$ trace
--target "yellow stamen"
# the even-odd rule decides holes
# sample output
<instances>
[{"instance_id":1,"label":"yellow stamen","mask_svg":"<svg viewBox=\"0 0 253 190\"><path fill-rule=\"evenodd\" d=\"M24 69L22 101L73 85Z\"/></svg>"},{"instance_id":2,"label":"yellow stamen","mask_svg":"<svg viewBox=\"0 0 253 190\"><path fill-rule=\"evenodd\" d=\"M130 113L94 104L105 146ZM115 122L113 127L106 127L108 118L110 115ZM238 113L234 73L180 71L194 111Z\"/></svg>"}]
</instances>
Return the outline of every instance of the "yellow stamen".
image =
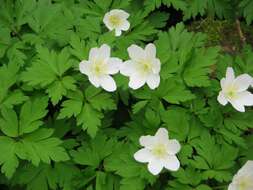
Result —
<instances>
[{"instance_id":1,"label":"yellow stamen","mask_svg":"<svg viewBox=\"0 0 253 190\"><path fill-rule=\"evenodd\" d=\"M121 21L120 17L119 17L116 15L112 15L109 17L109 21L113 24L112 25L116 26L120 25Z\"/></svg>"},{"instance_id":2,"label":"yellow stamen","mask_svg":"<svg viewBox=\"0 0 253 190\"><path fill-rule=\"evenodd\" d=\"M162 158L166 156L167 154L166 147L162 144L157 144L152 150L153 155L154 155L159 158Z\"/></svg>"}]
</instances>

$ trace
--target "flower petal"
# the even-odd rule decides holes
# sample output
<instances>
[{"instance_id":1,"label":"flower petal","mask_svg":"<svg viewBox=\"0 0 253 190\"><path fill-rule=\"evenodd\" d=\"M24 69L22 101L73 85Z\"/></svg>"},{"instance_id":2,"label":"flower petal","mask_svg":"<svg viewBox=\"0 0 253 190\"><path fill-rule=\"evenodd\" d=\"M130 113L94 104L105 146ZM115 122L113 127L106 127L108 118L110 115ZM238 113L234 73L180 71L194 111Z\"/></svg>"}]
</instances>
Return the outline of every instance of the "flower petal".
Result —
<instances>
[{"instance_id":1,"label":"flower petal","mask_svg":"<svg viewBox=\"0 0 253 190\"><path fill-rule=\"evenodd\" d=\"M167 129L163 128L159 128L155 135L156 139L163 140L161 141L167 142L169 138Z\"/></svg>"},{"instance_id":2,"label":"flower petal","mask_svg":"<svg viewBox=\"0 0 253 190\"><path fill-rule=\"evenodd\" d=\"M154 74L158 74L160 72L161 66L160 60L157 58L156 57L153 61L152 68L152 70Z\"/></svg>"},{"instance_id":3,"label":"flower petal","mask_svg":"<svg viewBox=\"0 0 253 190\"><path fill-rule=\"evenodd\" d=\"M220 81L221 88L223 89L227 88L226 87L227 82L225 78L222 78Z\"/></svg>"},{"instance_id":4,"label":"flower petal","mask_svg":"<svg viewBox=\"0 0 253 190\"><path fill-rule=\"evenodd\" d=\"M250 160L246 162L240 170L239 170L237 175L239 176L244 175L250 176L249 175L253 176L253 172L252 174L253 170L253 161Z\"/></svg>"},{"instance_id":5,"label":"flower petal","mask_svg":"<svg viewBox=\"0 0 253 190\"><path fill-rule=\"evenodd\" d=\"M150 58L155 58L156 56L156 48L154 44L152 43L150 43L146 45L145 50L146 56Z\"/></svg>"},{"instance_id":6,"label":"flower petal","mask_svg":"<svg viewBox=\"0 0 253 190\"><path fill-rule=\"evenodd\" d=\"M139 140L140 144L141 145L148 148L152 148L153 144L155 143L155 139L154 136L146 135L148 136L141 136Z\"/></svg>"},{"instance_id":7,"label":"flower petal","mask_svg":"<svg viewBox=\"0 0 253 190\"><path fill-rule=\"evenodd\" d=\"M236 185L232 183L230 183L228 187L228 190L238 190Z\"/></svg>"},{"instance_id":8,"label":"flower petal","mask_svg":"<svg viewBox=\"0 0 253 190\"><path fill-rule=\"evenodd\" d=\"M99 54L99 50L96 46L95 48L91 48L90 52L89 53L89 61L93 61L97 59L95 58L97 58Z\"/></svg>"},{"instance_id":9,"label":"flower petal","mask_svg":"<svg viewBox=\"0 0 253 190\"><path fill-rule=\"evenodd\" d=\"M139 162L144 163L149 162L153 157L151 153L149 152L151 151L145 148L143 148L141 149L134 154L134 159Z\"/></svg>"},{"instance_id":10,"label":"flower petal","mask_svg":"<svg viewBox=\"0 0 253 190\"><path fill-rule=\"evenodd\" d=\"M234 71L232 67L228 67L226 71L226 80L231 81L233 81L235 79L234 72Z\"/></svg>"},{"instance_id":11,"label":"flower petal","mask_svg":"<svg viewBox=\"0 0 253 190\"><path fill-rule=\"evenodd\" d=\"M91 63L88 61L81 61L79 65L79 69L82 74L84 74L89 75L90 73L90 67Z\"/></svg>"},{"instance_id":12,"label":"flower petal","mask_svg":"<svg viewBox=\"0 0 253 190\"><path fill-rule=\"evenodd\" d=\"M224 106L224 104L225 106L228 102L225 96L224 97L224 93L221 91L220 91L218 96L217 99L220 104Z\"/></svg>"},{"instance_id":13,"label":"flower petal","mask_svg":"<svg viewBox=\"0 0 253 190\"><path fill-rule=\"evenodd\" d=\"M115 36L120 36L122 33L121 29L115 29Z\"/></svg>"},{"instance_id":14,"label":"flower petal","mask_svg":"<svg viewBox=\"0 0 253 190\"><path fill-rule=\"evenodd\" d=\"M175 139L171 140L169 140L167 144L168 152L168 154L173 155L174 155L180 151L181 147L180 143Z\"/></svg>"},{"instance_id":15,"label":"flower petal","mask_svg":"<svg viewBox=\"0 0 253 190\"><path fill-rule=\"evenodd\" d=\"M134 74L130 76L129 87L135 90L141 87L145 84L146 80L147 79L143 76L135 74Z\"/></svg>"},{"instance_id":16,"label":"flower petal","mask_svg":"<svg viewBox=\"0 0 253 190\"><path fill-rule=\"evenodd\" d=\"M98 55L100 60L101 58L102 60L106 59L110 57L110 46L106 44L103 44L99 49L99 55Z\"/></svg>"},{"instance_id":17,"label":"flower petal","mask_svg":"<svg viewBox=\"0 0 253 190\"><path fill-rule=\"evenodd\" d=\"M230 100L231 105L238 111L241 112L245 112L245 109L244 104L241 104L243 103L237 100Z\"/></svg>"},{"instance_id":18,"label":"flower petal","mask_svg":"<svg viewBox=\"0 0 253 190\"><path fill-rule=\"evenodd\" d=\"M103 75L105 76L102 76L99 78L100 84L102 88L109 92L115 91L116 89L116 84L113 78L112 77L108 75Z\"/></svg>"},{"instance_id":19,"label":"flower petal","mask_svg":"<svg viewBox=\"0 0 253 190\"><path fill-rule=\"evenodd\" d=\"M161 161L159 160L154 159L152 160L148 163L148 169L153 175L157 175L158 174L162 171L163 167L163 165Z\"/></svg>"},{"instance_id":20,"label":"flower petal","mask_svg":"<svg viewBox=\"0 0 253 190\"><path fill-rule=\"evenodd\" d=\"M120 67L122 63L122 60L118 58L109 58L108 63L107 61L108 70L108 74L115 74L119 72Z\"/></svg>"},{"instance_id":21,"label":"flower petal","mask_svg":"<svg viewBox=\"0 0 253 190\"><path fill-rule=\"evenodd\" d=\"M130 23L128 21L124 21L121 26L120 25L121 30L126 31L130 28Z\"/></svg>"},{"instance_id":22,"label":"flower petal","mask_svg":"<svg viewBox=\"0 0 253 190\"><path fill-rule=\"evenodd\" d=\"M119 9L115 9L112 11L116 11L114 12L119 15L122 19L126 19L130 16L129 13L126 12L126 11Z\"/></svg>"},{"instance_id":23,"label":"flower petal","mask_svg":"<svg viewBox=\"0 0 253 190\"><path fill-rule=\"evenodd\" d=\"M137 61L142 59L145 58L145 54L144 50L140 47L134 44L129 47L127 49L129 56L132 60L137 60Z\"/></svg>"},{"instance_id":24,"label":"flower petal","mask_svg":"<svg viewBox=\"0 0 253 190\"><path fill-rule=\"evenodd\" d=\"M93 85L97 88L100 87L100 82L99 78L93 75L89 75L88 78L92 85Z\"/></svg>"},{"instance_id":25,"label":"flower petal","mask_svg":"<svg viewBox=\"0 0 253 190\"><path fill-rule=\"evenodd\" d=\"M180 163L176 156L172 155L170 155L165 159L163 160L163 164L166 169L173 171L177 171L180 167Z\"/></svg>"},{"instance_id":26,"label":"flower petal","mask_svg":"<svg viewBox=\"0 0 253 190\"><path fill-rule=\"evenodd\" d=\"M239 92L247 90L252 82L252 77L247 74L241 74L243 75L239 75L238 78L237 76L234 82L234 84L238 89L238 91L241 91Z\"/></svg>"},{"instance_id":27,"label":"flower petal","mask_svg":"<svg viewBox=\"0 0 253 190\"><path fill-rule=\"evenodd\" d=\"M129 61L125 61L124 64L123 62L120 68L120 73L125 76L129 76L136 72L134 64L131 60L127 60Z\"/></svg>"},{"instance_id":28,"label":"flower petal","mask_svg":"<svg viewBox=\"0 0 253 190\"><path fill-rule=\"evenodd\" d=\"M244 92L240 92L236 95L238 95L238 99L236 101L240 102L242 104L248 106L252 106L253 104L253 94L248 91L242 91Z\"/></svg>"},{"instance_id":29,"label":"flower petal","mask_svg":"<svg viewBox=\"0 0 253 190\"><path fill-rule=\"evenodd\" d=\"M147 83L150 88L150 89L154 89L158 87L160 83L160 78L159 74L152 74L150 75L149 75L147 79Z\"/></svg>"}]
</instances>

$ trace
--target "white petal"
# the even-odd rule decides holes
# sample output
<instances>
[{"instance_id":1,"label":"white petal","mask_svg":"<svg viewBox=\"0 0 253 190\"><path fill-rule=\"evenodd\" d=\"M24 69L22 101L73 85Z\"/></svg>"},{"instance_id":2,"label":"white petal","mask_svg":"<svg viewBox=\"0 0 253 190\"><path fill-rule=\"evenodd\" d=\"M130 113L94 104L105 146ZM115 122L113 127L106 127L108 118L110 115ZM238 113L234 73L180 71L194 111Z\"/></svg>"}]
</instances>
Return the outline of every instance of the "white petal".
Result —
<instances>
[{"instance_id":1,"label":"white petal","mask_svg":"<svg viewBox=\"0 0 253 190\"><path fill-rule=\"evenodd\" d=\"M238 175L241 175L239 176L244 175L253 175L253 161L249 160L251 161L247 161L242 168L238 171Z\"/></svg>"},{"instance_id":2,"label":"white petal","mask_svg":"<svg viewBox=\"0 0 253 190\"><path fill-rule=\"evenodd\" d=\"M226 80L231 81L233 81L235 77L234 75L234 71L233 68L229 67L228 67L226 71Z\"/></svg>"},{"instance_id":3,"label":"white petal","mask_svg":"<svg viewBox=\"0 0 253 190\"><path fill-rule=\"evenodd\" d=\"M147 79L147 83L150 88L150 89L154 89L158 87L160 83L160 78L159 74L152 74L150 75L149 75Z\"/></svg>"},{"instance_id":4,"label":"white petal","mask_svg":"<svg viewBox=\"0 0 253 190\"><path fill-rule=\"evenodd\" d=\"M177 171L180 167L180 163L176 156L171 155L169 156L165 159L163 160L163 164L166 169L173 171Z\"/></svg>"},{"instance_id":5,"label":"white petal","mask_svg":"<svg viewBox=\"0 0 253 190\"><path fill-rule=\"evenodd\" d=\"M126 12L126 11L119 9L114 9L116 10L111 10L113 11L117 14L123 19L126 19L130 16L129 13Z\"/></svg>"},{"instance_id":6,"label":"white petal","mask_svg":"<svg viewBox=\"0 0 253 190\"><path fill-rule=\"evenodd\" d=\"M105 76L102 76L99 78L100 84L102 88L109 92L115 91L116 89L116 84L113 78L112 77L108 75L103 75Z\"/></svg>"},{"instance_id":7,"label":"white petal","mask_svg":"<svg viewBox=\"0 0 253 190\"><path fill-rule=\"evenodd\" d=\"M231 105L238 111L241 112L245 112L245 110L244 106L240 101L236 100L230 100Z\"/></svg>"},{"instance_id":8,"label":"white petal","mask_svg":"<svg viewBox=\"0 0 253 190\"><path fill-rule=\"evenodd\" d=\"M130 28L130 23L128 21L124 21L122 25L120 26L121 30L126 31Z\"/></svg>"},{"instance_id":9,"label":"white petal","mask_svg":"<svg viewBox=\"0 0 253 190\"><path fill-rule=\"evenodd\" d=\"M180 143L175 139L171 140L169 140L167 144L168 154L173 155L174 155L180 151L181 147Z\"/></svg>"},{"instance_id":10,"label":"white petal","mask_svg":"<svg viewBox=\"0 0 253 190\"><path fill-rule=\"evenodd\" d=\"M79 65L79 69L81 73L88 75L90 74L90 67L91 63L88 61L81 61Z\"/></svg>"},{"instance_id":11,"label":"white petal","mask_svg":"<svg viewBox=\"0 0 253 190\"><path fill-rule=\"evenodd\" d=\"M156 175L160 173L163 168L163 165L161 161L159 160L154 159L152 160L148 163L148 170L154 175Z\"/></svg>"},{"instance_id":12,"label":"white petal","mask_svg":"<svg viewBox=\"0 0 253 190\"><path fill-rule=\"evenodd\" d=\"M107 63L108 70L108 74L115 74L119 72L120 67L122 63L122 60L118 58L109 58L109 59Z\"/></svg>"},{"instance_id":13,"label":"white petal","mask_svg":"<svg viewBox=\"0 0 253 190\"><path fill-rule=\"evenodd\" d=\"M169 138L167 129L163 128L159 128L155 135L156 139L160 140L158 141L166 142L167 143Z\"/></svg>"},{"instance_id":14,"label":"white petal","mask_svg":"<svg viewBox=\"0 0 253 190\"><path fill-rule=\"evenodd\" d=\"M156 48L154 44L152 43L148 43L150 44L146 45L145 50L146 56L151 58L155 58L156 56Z\"/></svg>"},{"instance_id":15,"label":"white petal","mask_svg":"<svg viewBox=\"0 0 253 190\"><path fill-rule=\"evenodd\" d=\"M152 68L152 70L154 74L158 74L160 72L161 66L160 60L157 58L156 57L153 61Z\"/></svg>"},{"instance_id":16,"label":"white petal","mask_svg":"<svg viewBox=\"0 0 253 190\"><path fill-rule=\"evenodd\" d=\"M155 136L146 135L148 136L141 136L139 140L140 144L141 145L148 148L152 148L152 147L156 140L154 137Z\"/></svg>"},{"instance_id":17,"label":"white petal","mask_svg":"<svg viewBox=\"0 0 253 190\"><path fill-rule=\"evenodd\" d=\"M235 185L231 183L230 185L229 183L228 190L238 190L236 186L237 185Z\"/></svg>"},{"instance_id":18,"label":"white petal","mask_svg":"<svg viewBox=\"0 0 253 190\"><path fill-rule=\"evenodd\" d=\"M134 44L132 45L131 46L127 48L128 53L130 58L134 60L138 60L137 61L141 59L145 58L145 54L144 50L140 47Z\"/></svg>"},{"instance_id":19,"label":"white petal","mask_svg":"<svg viewBox=\"0 0 253 190\"><path fill-rule=\"evenodd\" d=\"M110 46L106 44L103 44L99 49L99 59L106 59L110 57Z\"/></svg>"},{"instance_id":20,"label":"white petal","mask_svg":"<svg viewBox=\"0 0 253 190\"><path fill-rule=\"evenodd\" d=\"M100 81L98 77L91 75L89 75L88 78L91 83L92 84L96 87L98 88L100 85Z\"/></svg>"},{"instance_id":21,"label":"white petal","mask_svg":"<svg viewBox=\"0 0 253 190\"><path fill-rule=\"evenodd\" d=\"M141 149L134 154L134 159L139 162L145 163L150 161L153 157L149 150L145 148Z\"/></svg>"},{"instance_id":22,"label":"white petal","mask_svg":"<svg viewBox=\"0 0 253 190\"><path fill-rule=\"evenodd\" d=\"M134 74L130 76L129 87L135 90L141 87L145 84L146 80L147 79L143 76Z\"/></svg>"},{"instance_id":23,"label":"white petal","mask_svg":"<svg viewBox=\"0 0 253 190\"><path fill-rule=\"evenodd\" d=\"M90 52L89 53L89 61L92 61L96 59L99 54L99 49L95 47L96 48L91 48Z\"/></svg>"},{"instance_id":24,"label":"white petal","mask_svg":"<svg viewBox=\"0 0 253 190\"><path fill-rule=\"evenodd\" d=\"M227 82L225 78L222 78L220 81L221 88L224 89L226 88L226 84Z\"/></svg>"},{"instance_id":25,"label":"white petal","mask_svg":"<svg viewBox=\"0 0 253 190\"><path fill-rule=\"evenodd\" d=\"M238 99L235 101L237 101L241 104L248 106L252 106L253 104L253 93L252 95L249 91L245 91L243 92L239 92L238 95Z\"/></svg>"},{"instance_id":26,"label":"white petal","mask_svg":"<svg viewBox=\"0 0 253 190\"><path fill-rule=\"evenodd\" d=\"M217 99L220 104L224 106L225 105L228 103L227 99L225 97L223 92L221 91L220 91L218 96Z\"/></svg>"},{"instance_id":27,"label":"white petal","mask_svg":"<svg viewBox=\"0 0 253 190\"><path fill-rule=\"evenodd\" d=\"M122 33L123 32L119 29L115 29L115 36L120 36Z\"/></svg>"},{"instance_id":28,"label":"white petal","mask_svg":"<svg viewBox=\"0 0 253 190\"><path fill-rule=\"evenodd\" d=\"M123 62L120 68L120 72L122 75L129 76L136 72L134 64L131 60L127 60L129 61L125 61L124 64Z\"/></svg>"},{"instance_id":29,"label":"white petal","mask_svg":"<svg viewBox=\"0 0 253 190\"><path fill-rule=\"evenodd\" d=\"M251 76L250 76L247 74L241 74L243 75L239 75L238 78L237 76L234 82L234 84L238 89L238 91L243 91L247 90L252 82L252 80Z\"/></svg>"}]
</instances>

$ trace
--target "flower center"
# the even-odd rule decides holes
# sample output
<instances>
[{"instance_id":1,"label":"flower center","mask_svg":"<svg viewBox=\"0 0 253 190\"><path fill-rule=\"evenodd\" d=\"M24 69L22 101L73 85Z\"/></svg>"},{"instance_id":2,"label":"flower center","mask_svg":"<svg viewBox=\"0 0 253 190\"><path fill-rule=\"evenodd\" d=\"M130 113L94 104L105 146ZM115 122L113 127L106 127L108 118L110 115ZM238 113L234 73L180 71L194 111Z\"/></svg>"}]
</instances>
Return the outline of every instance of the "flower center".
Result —
<instances>
[{"instance_id":1,"label":"flower center","mask_svg":"<svg viewBox=\"0 0 253 190\"><path fill-rule=\"evenodd\" d=\"M238 184L239 188L238 190L248 190L253 188L253 185L250 179L248 178L250 177L242 177L244 178L240 179L239 186Z\"/></svg>"},{"instance_id":2,"label":"flower center","mask_svg":"<svg viewBox=\"0 0 253 190\"><path fill-rule=\"evenodd\" d=\"M116 26L120 25L121 21L120 17L119 17L116 15L112 15L109 17L109 21L110 21L112 25Z\"/></svg>"},{"instance_id":3,"label":"flower center","mask_svg":"<svg viewBox=\"0 0 253 190\"><path fill-rule=\"evenodd\" d=\"M167 154L166 147L162 144L158 144L154 146L151 152L152 152L152 154L158 158L164 158Z\"/></svg>"},{"instance_id":4,"label":"flower center","mask_svg":"<svg viewBox=\"0 0 253 190\"><path fill-rule=\"evenodd\" d=\"M236 98L237 96L237 88L235 86L232 86L227 90L226 94L227 98L232 99Z\"/></svg>"},{"instance_id":5,"label":"flower center","mask_svg":"<svg viewBox=\"0 0 253 190\"><path fill-rule=\"evenodd\" d=\"M105 66L106 66L103 61L104 60L96 60L93 64L92 70L93 70L94 75L99 76L103 75L104 74L106 69Z\"/></svg>"},{"instance_id":6,"label":"flower center","mask_svg":"<svg viewBox=\"0 0 253 190\"><path fill-rule=\"evenodd\" d=\"M142 74L145 74L143 75L150 73L150 72L152 69L152 65L150 61L148 60L140 60L139 63L139 69L141 70Z\"/></svg>"}]
</instances>

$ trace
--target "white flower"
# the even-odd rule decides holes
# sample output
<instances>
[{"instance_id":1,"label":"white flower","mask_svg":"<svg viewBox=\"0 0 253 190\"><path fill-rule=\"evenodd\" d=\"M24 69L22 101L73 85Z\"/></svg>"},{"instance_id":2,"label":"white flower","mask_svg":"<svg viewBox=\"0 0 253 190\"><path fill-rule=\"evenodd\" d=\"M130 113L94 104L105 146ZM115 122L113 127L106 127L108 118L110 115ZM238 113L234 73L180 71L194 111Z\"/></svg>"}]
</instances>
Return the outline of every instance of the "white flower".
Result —
<instances>
[{"instance_id":1,"label":"white flower","mask_svg":"<svg viewBox=\"0 0 253 190\"><path fill-rule=\"evenodd\" d=\"M130 15L126 12L122 10L118 9L114 9L109 12L106 13L103 19L103 21L106 26L110 31L115 30L115 34L116 36L120 36L122 32L123 31L127 31L129 29L130 25L130 24L127 19L129 16Z\"/></svg>"},{"instance_id":2,"label":"white flower","mask_svg":"<svg viewBox=\"0 0 253 190\"><path fill-rule=\"evenodd\" d=\"M79 67L80 72L88 76L89 81L97 88L101 86L101 87L107 91L111 92L116 90L116 84L114 80L110 75L118 73L119 71L120 64L122 64L122 60L118 58L110 57L110 48L108 45L104 44L99 48L92 48L89 53L89 60L84 60L80 62Z\"/></svg>"},{"instance_id":3,"label":"white flower","mask_svg":"<svg viewBox=\"0 0 253 190\"><path fill-rule=\"evenodd\" d=\"M225 105L229 102L230 102L235 109L241 112L245 112L245 110L244 106L249 106L253 105L253 94L252 94L248 91L247 90L252 82L252 78L247 74L243 74L238 76L235 78L233 69L230 67L228 67L226 73L226 78L222 78L220 82L222 90L220 92L218 96L218 100L220 104Z\"/></svg>"},{"instance_id":4,"label":"white flower","mask_svg":"<svg viewBox=\"0 0 253 190\"><path fill-rule=\"evenodd\" d=\"M135 160L144 163L148 163L148 170L154 175L156 175L160 173L163 168L164 167L169 170L176 171L180 168L180 163L175 154L178 153L181 147L178 141L174 139L173 140L169 140L168 136L168 132L165 128L161 128L156 132L155 136L141 136L140 139L140 144L145 147L141 149L134 154L134 156Z\"/></svg>"},{"instance_id":5,"label":"white flower","mask_svg":"<svg viewBox=\"0 0 253 190\"><path fill-rule=\"evenodd\" d=\"M154 44L150 43L151 44L146 45L145 50L140 47L136 45L132 45L127 49L128 51L129 56L132 60L125 61L120 70L121 74L126 75L124 76L130 76L129 87L133 89L137 89L141 87L146 83L152 89L154 89L158 87L160 83L160 76L159 74L161 65L160 61L156 56L156 48Z\"/></svg>"},{"instance_id":6,"label":"white flower","mask_svg":"<svg viewBox=\"0 0 253 190\"><path fill-rule=\"evenodd\" d=\"M245 165L241 168L233 178L232 183L229 185L228 190L253 190L253 161L247 161Z\"/></svg>"}]
</instances>

